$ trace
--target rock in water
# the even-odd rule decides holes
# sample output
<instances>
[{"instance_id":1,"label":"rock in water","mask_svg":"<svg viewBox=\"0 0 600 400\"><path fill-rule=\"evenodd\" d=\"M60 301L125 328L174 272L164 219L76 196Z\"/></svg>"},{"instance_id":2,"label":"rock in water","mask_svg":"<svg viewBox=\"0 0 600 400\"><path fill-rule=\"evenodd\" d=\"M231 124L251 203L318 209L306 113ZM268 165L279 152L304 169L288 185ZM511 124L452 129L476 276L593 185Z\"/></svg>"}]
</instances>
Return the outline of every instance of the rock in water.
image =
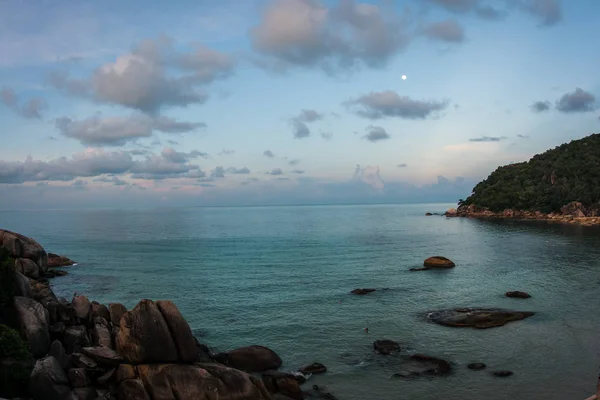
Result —
<instances>
[{"instance_id":1,"label":"rock in water","mask_svg":"<svg viewBox=\"0 0 600 400\"><path fill-rule=\"evenodd\" d=\"M472 363L467 365L467 368L473 370L477 371L485 369L487 366L483 363Z\"/></svg>"},{"instance_id":2,"label":"rock in water","mask_svg":"<svg viewBox=\"0 0 600 400\"><path fill-rule=\"evenodd\" d=\"M305 375L312 374L322 374L326 372L328 368L324 365L320 363L314 363L309 365L304 366L299 369L299 372Z\"/></svg>"},{"instance_id":3,"label":"rock in water","mask_svg":"<svg viewBox=\"0 0 600 400\"><path fill-rule=\"evenodd\" d=\"M526 299L532 297L528 293L520 291L508 291L510 292L506 292L505 296L508 297L513 298L517 298Z\"/></svg>"},{"instance_id":4,"label":"rock in water","mask_svg":"<svg viewBox=\"0 0 600 400\"><path fill-rule=\"evenodd\" d=\"M492 376L493 375L497 377L509 377L513 375L513 373L512 371L508 371L504 370L502 371L498 371L492 372Z\"/></svg>"},{"instance_id":5,"label":"rock in water","mask_svg":"<svg viewBox=\"0 0 600 400\"><path fill-rule=\"evenodd\" d=\"M50 356L37 361L31 376L29 384L30 393L34 400L67 400L72 393L68 385L69 382L58 362L54 357Z\"/></svg>"},{"instance_id":6,"label":"rock in water","mask_svg":"<svg viewBox=\"0 0 600 400\"><path fill-rule=\"evenodd\" d=\"M392 353L400 350L400 344L392 340L386 339L383 340L378 340L374 342L373 346L375 351L380 354L383 355L388 355L392 354Z\"/></svg>"},{"instance_id":7,"label":"rock in water","mask_svg":"<svg viewBox=\"0 0 600 400\"><path fill-rule=\"evenodd\" d=\"M262 374L262 380L268 391L274 394L279 393L292 399L297 400L303 400L304 396L296 378L292 375L281 371L268 371Z\"/></svg>"},{"instance_id":8,"label":"rock in water","mask_svg":"<svg viewBox=\"0 0 600 400\"><path fill-rule=\"evenodd\" d=\"M439 256L428 257L424 262L424 267L431 268L451 268L455 267L455 265L452 261L445 257Z\"/></svg>"},{"instance_id":9,"label":"rock in water","mask_svg":"<svg viewBox=\"0 0 600 400\"><path fill-rule=\"evenodd\" d=\"M66 257L62 256L52 253L48 253L47 256L47 263L49 268L68 266L75 264L75 262Z\"/></svg>"},{"instance_id":10,"label":"rock in water","mask_svg":"<svg viewBox=\"0 0 600 400\"><path fill-rule=\"evenodd\" d=\"M43 357L48 351L50 347L49 322L49 315L47 310L39 303L32 299L24 297L14 297L14 304L22 330L29 344L32 354L37 358Z\"/></svg>"},{"instance_id":11,"label":"rock in water","mask_svg":"<svg viewBox=\"0 0 600 400\"><path fill-rule=\"evenodd\" d=\"M359 288L351 291L352 294L361 295L365 295L369 293L377 291L375 290L377 289L369 288Z\"/></svg>"},{"instance_id":12,"label":"rock in water","mask_svg":"<svg viewBox=\"0 0 600 400\"><path fill-rule=\"evenodd\" d=\"M274 369L277 369L281 366L282 362L281 358L272 350L266 347L257 345L251 345L253 346L242 347L227 353L227 365L234 368L249 372L261 372Z\"/></svg>"},{"instance_id":13,"label":"rock in water","mask_svg":"<svg viewBox=\"0 0 600 400\"><path fill-rule=\"evenodd\" d=\"M534 312L520 311L515 311L499 309L467 308L462 308L458 309L454 309L437 311L429 313L428 317L434 322L441 325L453 327L472 327L482 329L497 327L502 326L509 322L521 320L534 315Z\"/></svg>"},{"instance_id":14,"label":"rock in water","mask_svg":"<svg viewBox=\"0 0 600 400\"><path fill-rule=\"evenodd\" d=\"M169 329L168 325L156 304L150 300L143 300L138 303L134 309L124 314L120 321L120 328L116 338L117 353L131 364L158 363L173 363L179 360L177 349Z\"/></svg>"}]
</instances>

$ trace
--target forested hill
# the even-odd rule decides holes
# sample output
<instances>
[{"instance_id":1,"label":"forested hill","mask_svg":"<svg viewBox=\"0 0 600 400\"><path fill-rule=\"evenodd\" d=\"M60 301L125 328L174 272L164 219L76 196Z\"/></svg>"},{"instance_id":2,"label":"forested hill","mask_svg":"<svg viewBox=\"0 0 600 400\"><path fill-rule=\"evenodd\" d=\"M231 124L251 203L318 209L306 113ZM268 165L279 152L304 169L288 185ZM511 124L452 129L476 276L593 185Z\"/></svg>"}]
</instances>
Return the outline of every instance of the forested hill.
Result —
<instances>
[{"instance_id":1,"label":"forested hill","mask_svg":"<svg viewBox=\"0 0 600 400\"><path fill-rule=\"evenodd\" d=\"M506 209L540 211L545 213L558 212L560 208L570 202L577 201L589 206L600 202L600 134L593 134L582 139L572 141L535 156L527 162L512 164L498 168L485 179L474 187L473 192L466 200L459 201L459 205L467 206L472 205L498 212Z\"/></svg>"}]
</instances>

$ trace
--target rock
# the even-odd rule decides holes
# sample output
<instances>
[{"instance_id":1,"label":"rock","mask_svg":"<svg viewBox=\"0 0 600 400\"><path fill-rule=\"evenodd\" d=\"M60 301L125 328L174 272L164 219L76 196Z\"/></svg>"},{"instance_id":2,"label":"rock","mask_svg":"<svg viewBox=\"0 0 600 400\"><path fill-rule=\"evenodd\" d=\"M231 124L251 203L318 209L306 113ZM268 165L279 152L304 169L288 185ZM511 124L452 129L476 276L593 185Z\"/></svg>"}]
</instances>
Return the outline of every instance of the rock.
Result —
<instances>
[{"instance_id":1,"label":"rock","mask_svg":"<svg viewBox=\"0 0 600 400\"><path fill-rule=\"evenodd\" d=\"M87 355L95 361L101 366L116 367L124 361L115 351L109 348L105 347L84 347L82 350L83 354Z\"/></svg>"},{"instance_id":2,"label":"rock","mask_svg":"<svg viewBox=\"0 0 600 400\"><path fill-rule=\"evenodd\" d=\"M361 295L365 295L372 292L376 291L376 289L368 288L364 288L360 289L355 289L351 291L352 294Z\"/></svg>"},{"instance_id":3,"label":"rock","mask_svg":"<svg viewBox=\"0 0 600 400\"><path fill-rule=\"evenodd\" d=\"M73 368L68 371L68 378L72 388L80 388L85 387L91 384L91 381L88 379L85 368Z\"/></svg>"},{"instance_id":4,"label":"rock","mask_svg":"<svg viewBox=\"0 0 600 400\"><path fill-rule=\"evenodd\" d=\"M63 298L56 299L58 304L57 309L57 317L59 321L66 323L64 324L72 325L76 323L76 313L73 305Z\"/></svg>"},{"instance_id":5,"label":"rock","mask_svg":"<svg viewBox=\"0 0 600 400\"><path fill-rule=\"evenodd\" d=\"M121 364L116 368L115 375L115 380L117 384L118 384L125 380L135 378L137 374L133 366L128 364Z\"/></svg>"},{"instance_id":6,"label":"rock","mask_svg":"<svg viewBox=\"0 0 600 400\"><path fill-rule=\"evenodd\" d=\"M449 208L444 214L445 216L450 217L456 217L458 213L456 208Z\"/></svg>"},{"instance_id":7,"label":"rock","mask_svg":"<svg viewBox=\"0 0 600 400\"><path fill-rule=\"evenodd\" d=\"M47 270L47 253L39 243L32 239L14 232L0 229L0 245L9 251L12 258L25 258L34 261L38 266L42 274Z\"/></svg>"},{"instance_id":8,"label":"rock","mask_svg":"<svg viewBox=\"0 0 600 400\"><path fill-rule=\"evenodd\" d=\"M91 343L87 334L87 331L85 327L81 325L77 325L73 326L70 326L65 329L63 345L64 344L66 351L70 354L75 352L79 352L83 347L89 347Z\"/></svg>"},{"instance_id":9,"label":"rock","mask_svg":"<svg viewBox=\"0 0 600 400\"><path fill-rule=\"evenodd\" d=\"M92 342L94 346L103 346L112 349L114 348L112 341L112 337L110 332L107 326L99 323L96 323L91 330Z\"/></svg>"},{"instance_id":10,"label":"rock","mask_svg":"<svg viewBox=\"0 0 600 400\"><path fill-rule=\"evenodd\" d=\"M24 297L14 297L14 304L23 334L27 340L33 356L39 358L46 355L50 346L49 323L49 314L40 303L32 299Z\"/></svg>"},{"instance_id":11,"label":"rock","mask_svg":"<svg viewBox=\"0 0 600 400\"><path fill-rule=\"evenodd\" d=\"M129 379L120 383L118 387L118 400L151 400L148 394L144 388L142 381L138 379Z\"/></svg>"},{"instance_id":12,"label":"rock","mask_svg":"<svg viewBox=\"0 0 600 400\"><path fill-rule=\"evenodd\" d=\"M119 303L109 303L109 310L110 318L108 319L113 325L114 326L119 326L121 317L127 312L127 310L125 306Z\"/></svg>"},{"instance_id":13,"label":"rock","mask_svg":"<svg viewBox=\"0 0 600 400\"><path fill-rule=\"evenodd\" d=\"M15 260L15 265L16 269L24 275L28 277L33 279L37 279L41 276L40 271L40 267L32 260L24 258L19 258Z\"/></svg>"},{"instance_id":14,"label":"rock","mask_svg":"<svg viewBox=\"0 0 600 400\"><path fill-rule=\"evenodd\" d=\"M492 376L493 375L497 377L509 377L513 375L513 372L511 371L504 370L500 371L496 371L492 372Z\"/></svg>"},{"instance_id":15,"label":"rock","mask_svg":"<svg viewBox=\"0 0 600 400\"><path fill-rule=\"evenodd\" d=\"M332 393L328 392L326 392L326 389L317 385L313 385L311 390L305 391L304 393L307 397L311 398L322 399L337 400L337 396L336 398Z\"/></svg>"},{"instance_id":16,"label":"rock","mask_svg":"<svg viewBox=\"0 0 600 400\"><path fill-rule=\"evenodd\" d=\"M96 398L96 391L97 390L92 387L82 387L73 390L73 400L95 400Z\"/></svg>"},{"instance_id":17,"label":"rock","mask_svg":"<svg viewBox=\"0 0 600 400\"><path fill-rule=\"evenodd\" d=\"M295 377L284 372L276 371L268 371L262 374L262 381L269 392L274 393L279 393L295 400L303 400L304 396Z\"/></svg>"},{"instance_id":18,"label":"rock","mask_svg":"<svg viewBox=\"0 0 600 400\"><path fill-rule=\"evenodd\" d=\"M66 271L55 269L53 270L49 270L45 273L44 277L50 279L61 276L64 276L68 274L68 272Z\"/></svg>"},{"instance_id":19,"label":"rock","mask_svg":"<svg viewBox=\"0 0 600 400\"><path fill-rule=\"evenodd\" d=\"M260 372L277 369L281 366L282 362L281 358L272 350L266 347L257 345L253 345L236 349L227 353L227 364L228 366L248 372Z\"/></svg>"},{"instance_id":20,"label":"rock","mask_svg":"<svg viewBox=\"0 0 600 400\"><path fill-rule=\"evenodd\" d=\"M508 297L513 298L517 298L526 299L532 297L528 293L520 291L508 291L510 292L506 292L505 296Z\"/></svg>"},{"instance_id":21,"label":"rock","mask_svg":"<svg viewBox=\"0 0 600 400\"><path fill-rule=\"evenodd\" d=\"M424 261L424 267L431 268L450 268L455 267L455 265L452 261L445 257L439 256L434 256L429 258Z\"/></svg>"},{"instance_id":22,"label":"rock","mask_svg":"<svg viewBox=\"0 0 600 400\"><path fill-rule=\"evenodd\" d=\"M324 365L320 363L312 363L312 364L304 366L299 369L299 372L306 375L309 374L322 374L326 372L328 368Z\"/></svg>"},{"instance_id":23,"label":"rock","mask_svg":"<svg viewBox=\"0 0 600 400\"><path fill-rule=\"evenodd\" d=\"M400 350L400 346L397 342L387 339L382 340L378 340L374 342L373 347L376 352L382 355L389 355L395 352Z\"/></svg>"},{"instance_id":24,"label":"rock","mask_svg":"<svg viewBox=\"0 0 600 400\"><path fill-rule=\"evenodd\" d=\"M15 276L14 274L15 282L15 291L14 295L17 296L31 298L33 297L33 293L30 286L28 278L23 275L19 271L15 270Z\"/></svg>"},{"instance_id":25,"label":"rock","mask_svg":"<svg viewBox=\"0 0 600 400\"><path fill-rule=\"evenodd\" d=\"M31 395L34 400L67 400L72 392L68 385L68 380L57 360L53 357L49 356L41 359L36 362L35 366L30 378L29 385L29 390Z\"/></svg>"},{"instance_id":26,"label":"rock","mask_svg":"<svg viewBox=\"0 0 600 400\"><path fill-rule=\"evenodd\" d=\"M424 215L427 216L432 216L433 214L429 212L428 212Z\"/></svg>"},{"instance_id":27,"label":"rock","mask_svg":"<svg viewBox=\"0 0 600 400\"><path fill-rule=\"evenodd\" d=\"M485 369L487 367L486 364L482 363L471 363L467 365L467 367L468 369L477 371Z\"/></svg>"},{"instance_id":28,"label":"rock","mask_svg":"<svg viewBox=\"0 0 600 400\"><path fill-rule=\"evenodd\" d=\"M179 358L177 350L168 326L165 320L156 304L150 300L143 300L138 303L134 309L124 314L120 321L120 329L116 339L116 344L117 352L126 360L132 364L177 362Z\"/></svg>"},{"instance_id":29,"label":"rock","mask_svg":"<svg viewBox=\"0 0 600 400\"><path fill-rule=\"evenodd\" d=\"M111 381L112 381L116 374L116 368L113 368L108 371L97 379L96 382L100 385L104 386L108 386Z\"/></svg>"},{"instance_id":30,"label":"rock","mask_svg":"<svg viewBox=\"0 0 600 400\"><path fill-rule=\"evenodd\" d=\"M91 313L91 304L89 300L86 296L81 295L75 296L71 302L75 310L76 317L83 323L87 324L90 319Z\"/></svg>"},{"instance_id":31,"label":"rock","mask_svg":"<svg viewBox=\"0 0 600 400\"><path fill-rule=\"evenodd\" d=\"M61 267L66 266L71 266L75 264L75 261L69 259L69 258L52 253L48 253L47 256L47 264L49 268Z\"/></svg>"},{"instance_id":32,"label":"rock","mask_svg":"<svg viewBox=\"0 0 600 400\"><path fill-rule=\"evenodd\" d=\"M410 268L410 270L411 272L420 271L430 270L432 268L427 267L424 267L420 268Z\"/></svg>"},{"instance_id":33,"label":"rock","mask_svg":"<svg viewBox=\"0 0 600 400\"><path fill-rule=\"evenodd\" d=\"M98 368L98 363L90 357L82 353L72 353L71 358L72 364L77 368L82 368L90 370L94 370Z\"/></svg>"},{"instance_id":34,"label":"rock","mask_svg":"<svg viewBox=\"0 0 600 400\"><path fill-rule=\"evenodd\" d=\"M54 340L51 345L49 350L48 355L54 357L57 361L62 369L66 369L68 366L71 358L67 355L65 350L61 342L57 340Z\"/></svg>"},{"instance_id":35,"label":"rock","mask_svg":"<svg viewBox=\"0 0 600 400\"><path fill-rule=\"evenodd\" d=\"M429 356L422 354L415 354L410 356L411 359L419 362L429 364L433 366L433 369L427 369L425 372L426 374L441 375L449 374L452 369L450 363L445 360Z\"/></svg>"},{"instance_id":36,"label":"rock","mask_svg":"<svg viewBox=\"0 0 600 400\"><path fill-rule=\"evenodd\" d=\"M107 321L111 320L109 311L107 307L95 301L91 301L91 315L92 319L99 317L103 318Z\"/></svg>"},{"instance_id":37,"label":"rock","mask_svg":"<svg viewBox=\"0 0 600 400\"><path fill-rule=\"evenodd\" d=\"M188 324L183 317L174 303L170 301L157 301L156 303L169 328L172 337L175 344L180 362L189 363L196 361L198 361L198 350L196 346L196 341Z\"/></svg>"},{"instance_id":38,"label":"rock","mask_svg":"<svg viewBox=\"0 0 600 400\"><path fill-rule=\"evenodd\" d=\"M497 327L502 326L509 322L525 319L535 314L534 312L516 311L497 309L466 308L458 309L443 310L429 313L428 317L434 322L441 325L453 327L473 327L481 329Z\"/></svg>"}]
</instances>

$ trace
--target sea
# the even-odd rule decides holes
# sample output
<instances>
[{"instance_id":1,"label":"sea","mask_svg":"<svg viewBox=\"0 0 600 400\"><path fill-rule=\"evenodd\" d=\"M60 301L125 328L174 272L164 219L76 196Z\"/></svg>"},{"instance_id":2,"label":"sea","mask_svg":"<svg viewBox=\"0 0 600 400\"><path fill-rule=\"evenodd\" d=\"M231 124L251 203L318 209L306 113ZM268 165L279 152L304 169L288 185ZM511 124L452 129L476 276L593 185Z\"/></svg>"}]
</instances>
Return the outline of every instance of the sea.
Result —
<instances>
[{"instance_id":1,"label":"sea","mask_svg":"<svg viewBox=\"0 0 600 400\"><path fill-rule=\"evenodd\" d=\"M131 309L141 299L169 299L176 303L199 340L218 352L255 344L268 346L283 358L282 370L291 371L315 361L328 367L327 373L310 377L305 387L318 385L341 400L390 399L582 400L595 393L600 364L600 229L544 222L499 221L425 216L426 212L443 212L453 204L382 205L166 208L130 210L58 210L0 211L0 227L21 233L39 241L49 251L75 259L78 265L66 268L68 275L51 280L57 295L70 299L77 292L102 303L121 302ZM426 318L429 311L460 307L488 307L537 312L533 317L492 329L452 328L433 324ZM374 340L393 339L411 351L447 359L454 370L450 376L412 379L391 378L400 369L401 356L384 356L373 353ZM410 272L410 268L422 266L424 259L435 254L450 258L457 265L453 269ZM505 291L522 290L533 295L529 300L506 298ZM378 291L362 296L349 294L354 288L374 288ZM473 371L466 367L475 361L487 364L487 370ZM513 370L514 376L498 379L491 371Z\"/></svg>"}]
</instances>

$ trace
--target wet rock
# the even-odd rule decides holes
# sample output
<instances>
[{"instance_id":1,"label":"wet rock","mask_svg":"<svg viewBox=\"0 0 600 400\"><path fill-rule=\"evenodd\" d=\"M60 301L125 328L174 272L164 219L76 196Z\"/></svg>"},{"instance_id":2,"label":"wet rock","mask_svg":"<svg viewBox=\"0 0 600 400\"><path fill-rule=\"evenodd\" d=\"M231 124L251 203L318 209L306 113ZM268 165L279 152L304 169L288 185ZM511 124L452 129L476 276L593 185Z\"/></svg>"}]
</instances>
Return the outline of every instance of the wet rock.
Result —
<instances>
[{"instance_id":1,"label":"wet rock","mask_svg":"<svg viewBox=\"0 0 600 400\"><path fill-rule=\"evenodd\" d=\"M425 216L432 216L433 214L429 212L425 213Z\"/></svg>"},{"instance_id":2,"label":"wet rock","mask_svg":"<svg viewBox=\"0 0 600 400\"><path fill-rule=\"evenodd\" d=\"M111 320L110 319L110 314L108 309L106 306L99 303L95 301L91 301L91 315L92 319L99 317L103 318L107 321Z\"/></svg>"},{"instance_id":3,"label":"wet rock","mask_svg":"<svg viewBox=\"0 0 600 400\"><path fill-rule=\"evenodd\" d=\"M400 351L400 346L397 342L387 339L382 340L378 340L374 342L373 347L376 352L382 355L389 355L395 352Z\"/></svg>"},{"instance_id":4,"label":"wet rock","mask_svg":"<svg viewBox=\"0 0 600 400\"><path fill-rule=\"evenodd\" d=\"M311 390L308 390L304 392L305 396L309 398L320 399L337 400L337 397L335 396L331 393L326 391L326 388L318 386L319 385L313 385Z\"/></svg>"},{"instance_id":5,"label":"wet rock","mask_svg":"<svg viewBox=\"0 0 600 400\"><path fill-rule=\"evenodd\" d=\"M432 269L428 267L422 267L420 268L410 268L411 273L412 272L419 271L424 271Z\"/></svg>"},{"instance_id":6,"label":"wet rock","mask_svg":"<svg viewBox=\"0 0 600 400\"><path fill-rule=\"evenodd\" d=\"M22 331L29 345L32 355L37 358L42 357L47 354L50 346L49 323L49 314L40 303L32 299L24 297L14 297L14 305Z\"/></svg>"},{"instance_id":7,"label":"wet rock","mask_svg":"<svg viewBox=\"0 0 600 400\"><path fill-rule=\"evenodd\" d=\"M452 369L450 363L445 360L438 358L422 354L415 354L410 356L411 359L420 363L431 365L432 367L425 370L425 374L442 375L449 374Z\"/></svg>"},{"instance_id":8,"label":"wet rock","mask_svg":"<svg viewBox=\"0 0 600 400\"><path fill-rule=\"evenodd\" d=\"M262 374L262 381L269 392L274 393L279 393L295 400L303 400L304 396L295 377L292 375L284 372L276 371L267 371Z\"/></svg>"},{"instance_id":9,"label":"wet rock","mask_svg":"<svg viewBox=\"0 0 600 400\"><path fill-rule=\"evenodd\" d=\"M51 279L57 277L64 276L68 274L68 272L66 271L55 269L53 270L48 270L44 275L45 278Z\"/></svg>"},{"instance_id":10,"label":"wet rock","mask_svg":"<svg viewBox=\"0 0 600 400\"><path fill-rule=\"evenodd\" d=\"M456 217L458 214L458 212L456 208L449 208L444 214L445 216L450 217Z\"/></svg>"},{"instance_id":11,"label":"wet rock","mask_svg":"<svg viewBox=\"0 0 600 400\"><path fill-rule=\"evenodd\" d=\"M485 369L487 367L486 364L482 363L471 363L467 365L467 367L468 369L477 371Z\"/></svg>"},{"instance_id":12,"label":"wet rock","mask_svg":"<svg viewBox=\"0 0 600 400\"><path fill-rule=\"evenodd\" d=\"M107 326L100 323L96 323L91 330L92 342L94 346L103 346L108 348L113 349L112 337L110 332Z\"/></svg>"},{"instance_id":13,"label":"wet rock","mask_svg":"<svg viewBox=\"0 0 600 400\"><path fill-rule=\"evenodd\" d=\"M428 257L424 262L424 267L431 268L451 268L455 267L455 265L452 261L445 257L439 256Z\"/></svg>"},{"instance_id":14,"label":"wet rock","mask_svg":"<svg viewBox=\"0 0 600 400\"><path fill-rule=\"evenodd\" d=\"M65 330L63 343L66 351L70 354L75 352L79 352L83 347L89 347L91 344L85 327L81 325L77 325L73 326L68 326Z\"/></svg>"},{"instance_id":15,"label":"wet rock","mask_svg":"<svg viewBox=\"0 0 600 400\"><path fill-rule=\"evenodd\" d=\"M167 324L157 305L152 300L143 300L138 303L134 309L124 314L120 322L120 329L116 338L116 342L117 352L126 360L132 364L155 363L164 363L177 362L179 358L177 348L174 342Z\"/></svg>"},{"instance_id":16,"label":"wet rock","mask_svg":"<svg viewBox=\"0 0 600 400\"><path fill-rule=\"evenodd\" d=\"M503 370L501 371L496 371L492 372L492 375L498 377L509 377L513 375L513 372L511 371Z\"/></svg>"},{"instance_id":17,"label":"wet rock","mask_svg":"<svg viewBox=\"0 0 600 400\"><path fill-rule=\"evenodd\" d=\"M49 268L61 267L66 266L70 266L75 264L75 261L69 259L69 258L52 253L48 253L47 256L47 264Z\"/></svg>"},{"instance_id":18,"label":"wet rock","mask_svg":"<svg viewBox=\"0 0 600 400\"><path fill-rule=\"evenodd\" d=\"M506 292L505 296L508 297L513 298L517 298L526 299L531 297L532 296L527 293L522 291L508 291L510 292Z\"/></svg>"},{"instance_id":19,"label":"wet rock","mask_svg":"<svg viewBox=\"0 0 600 400\"><path fill-rule=\"evenodd\" d=\"M509 322L521 320L529 317L535 314L534 312L518 311L499 309L465 308L455 309L436 311L429 314L429 318L434 322L441 325L453 327L472 327L482 329L497 327L502 326Z\"/></svg>"},{"instance_id":20,"label":"wet rock","mask_svg":"<svg viewBox=\"0 0 600 400\"><path fill-rule=\"evenodd\" d=\"M266 347L257 345L253 345L236 349L227 353L227 364L228 366L248 372L259 372L277 369L281 366L282 362L281 358L272 350Z\"/></svg>"},{"instance_id":21,"label":"wet rock","mask_svg":"<svg viewBox=\"0 0 600 400\"><path fill-rule=\"evenodd\" d=\"M195 339L189 326L174 303L170 301L157 301L156 303L169 328L174 342L177 349L178 356L180 361L186 363L190 363L198 360L198 353Z\"/></svg>"},{"instance_id":22,"label":"wet rock","mask_svg":"<svg viewBox=\"0 0 600 400\"><path fill-rule=\"evenodd\" d=\"M377 291L375 290L377 289L367 288L359 288L351 291L352 294L361 295L365 295L369 293Z\"/></svg>"},{"instance_id":23,"label":"wet rock","mask_svg":"<svg viewBox=\"0 0 600 400\"><path fill-rule=\"evenodd\" d=\"M74 297L72 301L73 308L74 306L76 316L82 323L86 324L90 320L91 312L91 304L89 300L86 296L80 295Z\"/></svg>"},{"instance_id":24,"label":"wet rock","mask_svg":"<svg viewBox=\"0 0 600 400\"><path fill-rule=\"evenodd\" d=\"M110 317L108 320L115 326L119 326L121 317L127 312L127 310L125 306L119 303L109 303L109 311Z\"/></svg>"},{"instance_id":25,"label":"wet rock","mask_svg":"<svg viewBox=\"0 0 600 400\"><path fill-rule=\"evenodd\" d=\"M109 348L105 347L86 347L82 349L82 353L88 356L102 366L112 367L116 367L124 361L122 357L118 355L115 351Z\"/></svg>"},{"instance_id":26,"label":"wet rock","mask_svg":"<svg viewBox=\"0 0 600 400\"><path fill-rule=\"evenodd\" d=\"M133 366L128 364L120 364L116 369L115 373L115 377L114 377L117 384L118 384L128 379L132 379L136 377L136 372Z\"/></svg>"},{"instance_id":27,"label":"wet rock","mask_svg":"<svg viewBox=\"0 0 600 400\"><path fill-rule=\"evenodd\" d=\"M299 369L299 372L306 375L309 374L322 374L326 372L328 368L324 365L320 363L312 363L312 364L304 366Z\"/></svg>"},{"instance_id":28,"label":"wet rock","mask_svg":"<svg viewBox=\"0 0 600 400\"><path fill-rule=\"evenodd\" d=\"M34 368L29 381L29 390L31 395L34 400L67 400L71 394L71 390L68 384L68 380L58 362L55 358L50 356L37 361Z\"/></svg>"},{"instance_id":29,"label":"wet rock","mask_svg":"<svg viewBox=\"0 0 600 400\"><path fill-rule=\"evenodd\" d=\"M85 368L73 368L68 371L68 377L71 387L76 388L80 388L85 387L91 384L91 382L87 375Z\"/></svg>"},{"instance_id":30,"label":"wet rock","mask_svg":"<svg viewBox=\"0 0 600 400\"><path fill-rule=\"evenodd\" d=\"M118 400L150 400L148 393L147 393L141 380L137 379L129 379L122 382L121 383L118 388Z\"/></svg>"},{"instance_id":31,"label":"wet rock","mask_svg":"<svg viewBox=\"0 0 600 400\"><path fill-rule=\"evenodd\" d=\"M66 369L68 366L71 358L67 355L65 350L61 342L57 340L54 340L51 345L49 350L48 355L54 357L57 361L62 369Z\"/></svg>"}]
</instances>

